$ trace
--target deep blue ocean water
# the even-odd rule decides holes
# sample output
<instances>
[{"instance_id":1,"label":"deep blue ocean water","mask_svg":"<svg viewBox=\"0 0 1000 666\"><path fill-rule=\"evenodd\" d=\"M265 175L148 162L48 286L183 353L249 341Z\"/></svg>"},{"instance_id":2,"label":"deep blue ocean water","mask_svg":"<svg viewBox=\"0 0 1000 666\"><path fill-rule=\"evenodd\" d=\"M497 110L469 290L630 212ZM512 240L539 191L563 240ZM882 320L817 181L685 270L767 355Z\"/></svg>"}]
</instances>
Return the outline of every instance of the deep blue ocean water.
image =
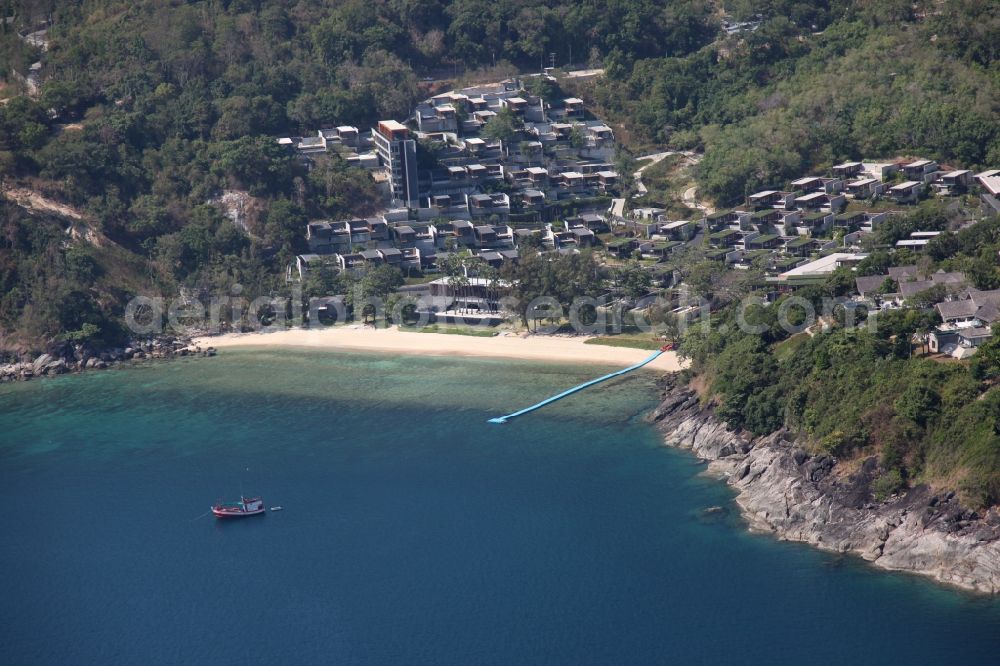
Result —
<instances>
[{"instance_id":1,"label":"deep blue ocean water","mask_svg":"<svg viewBox=\"0 0 1000 666\"><path fill-rule=\"evenodd\" d=\"M856 561L746 532L724 484L698 474L704 467L689 455L663 447L641 417L655 402L652 374L623 378L502 426L485 422L600 373L601 369L468 359L416 358L257 350L0 387L0 662L7 664L303 664L901 663L996 664L1000 658L1000 602L953 591L911 576L881 572ZM204 515L213 500L238 496L241 489L285 510L227 523Z\"/></svg>"}]
</instances>

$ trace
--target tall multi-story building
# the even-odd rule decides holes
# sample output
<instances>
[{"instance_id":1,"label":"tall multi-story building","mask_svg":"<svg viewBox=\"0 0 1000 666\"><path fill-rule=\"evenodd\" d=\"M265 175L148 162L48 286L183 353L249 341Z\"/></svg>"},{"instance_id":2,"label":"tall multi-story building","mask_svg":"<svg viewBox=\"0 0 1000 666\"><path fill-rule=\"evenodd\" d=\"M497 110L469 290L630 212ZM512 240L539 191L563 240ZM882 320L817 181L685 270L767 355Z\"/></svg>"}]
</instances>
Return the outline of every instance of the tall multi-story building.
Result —
<instances>
[{"instance_id":1,"label":"tall multi-story building","mask_svg":"<svg viewBox=\"0 0 1000 666\"><path fill-rule=\"evenodd\" d=\"M417 176L416 141L409 137L409 129L403 124L393 120L378 121L378 127L371 129L375 151L388 173L391 193L394 205L416 208L419 204L419 197Z\"/></svg>"}]
</instances>

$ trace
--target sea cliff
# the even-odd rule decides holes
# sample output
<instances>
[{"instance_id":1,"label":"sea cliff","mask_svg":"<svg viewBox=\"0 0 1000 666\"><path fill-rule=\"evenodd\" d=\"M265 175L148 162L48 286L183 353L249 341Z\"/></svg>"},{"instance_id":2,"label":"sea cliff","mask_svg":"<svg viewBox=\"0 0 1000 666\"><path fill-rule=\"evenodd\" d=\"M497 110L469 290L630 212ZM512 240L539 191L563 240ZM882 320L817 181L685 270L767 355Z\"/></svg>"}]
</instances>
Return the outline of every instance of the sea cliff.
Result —
<instances>
[{"instance_id":1,"label":"sea cliff","mask_svg":"<svg viewBox=\"0 0 1000 666\"><path fill-rule=\"evenodd\" d=\"M874 458L849 466L828 455L812 455L795 444L793 435L782 430L756 439L728 429L709 407L703 406L696 392L671 377L666 380L662 402L648 417L661 430L668 445L690 450L709 463L709 471L724 478L737 492L736 500L751 529L772 533L784 540L805 542L828 551L856 554L882 568L928 576L940 582L983 593L1000 594L1000 511L995 507L983 514L963 507L952 492L937 492L922 484L881 501L875 501L871 488L878 464Z\"/></svg>"}]
</instances>

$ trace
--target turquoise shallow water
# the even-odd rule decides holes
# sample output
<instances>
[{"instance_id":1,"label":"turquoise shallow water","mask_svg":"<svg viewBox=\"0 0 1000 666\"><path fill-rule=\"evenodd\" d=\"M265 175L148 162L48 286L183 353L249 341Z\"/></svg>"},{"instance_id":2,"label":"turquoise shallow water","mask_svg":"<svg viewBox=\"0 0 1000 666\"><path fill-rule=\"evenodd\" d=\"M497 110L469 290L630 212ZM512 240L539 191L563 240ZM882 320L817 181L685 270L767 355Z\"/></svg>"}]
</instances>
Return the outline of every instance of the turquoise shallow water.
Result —
<instances>
[{"instance_id":1,"label":"turquoise shallow water","mask_svg":"<svg viewBox=\"0 0 1000 666\"><path fill-rule=\"evenodd\" d=\"M212 359L189 360L0 387L0 568L0 652L4 664L176 663L402 663L414 664L609 663L995 663L1000 640L1000 602L958 593L910 576L882 573L856 561L746 533L724 484L697 475L703 467L686 454L665 448L640 417L656 402L651 374L622 378L500 427L485 422L601 373L600 369L469 359L403 358L296 351L238 351ZM238 495L241 486L286 510L227 524L202 515L213 500ZM729 511L705 515L712 505Z\"/></svg>"}]
</instances>

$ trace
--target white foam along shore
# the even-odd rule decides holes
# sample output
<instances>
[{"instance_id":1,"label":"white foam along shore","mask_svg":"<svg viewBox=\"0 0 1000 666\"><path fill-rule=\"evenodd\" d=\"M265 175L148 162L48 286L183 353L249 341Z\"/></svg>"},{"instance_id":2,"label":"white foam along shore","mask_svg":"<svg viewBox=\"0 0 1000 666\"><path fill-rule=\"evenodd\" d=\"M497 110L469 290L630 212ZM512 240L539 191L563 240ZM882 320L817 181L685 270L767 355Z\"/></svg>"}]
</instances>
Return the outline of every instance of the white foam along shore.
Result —
<instances>
[{"instance_id":1,"label":"white foam along shore","mask_svg":"<svg viewBox=\"0 0 1000 666\"><path fill-rule=\"evenodd\" d=\"M316 330L292 329L270 332L236 333L197 338L192 342L202 348L211 346L217 349L236 347L295 347L353 351L386 352L408 355L468 356L614 366L624 366L640 362L651 354L650 350L590 344L585 344L586 337L574 336L526 335L503 334L491 337L402 331L397 328L375 329L358 325L348 325ZM673 372L684 367L675 352L667 351L645 367L658 371Z\"/></svg>"}]
</instances>

